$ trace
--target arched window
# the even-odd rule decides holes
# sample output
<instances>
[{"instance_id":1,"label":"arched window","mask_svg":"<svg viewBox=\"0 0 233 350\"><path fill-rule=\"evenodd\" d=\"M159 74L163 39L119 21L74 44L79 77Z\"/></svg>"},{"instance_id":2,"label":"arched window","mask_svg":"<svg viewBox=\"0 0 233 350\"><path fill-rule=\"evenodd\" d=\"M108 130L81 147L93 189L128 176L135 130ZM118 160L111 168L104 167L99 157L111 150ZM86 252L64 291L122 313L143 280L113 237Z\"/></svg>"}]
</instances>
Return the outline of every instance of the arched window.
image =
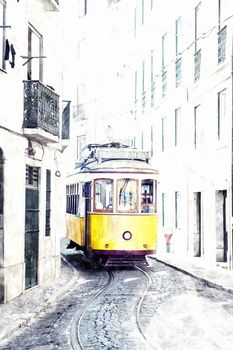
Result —
<instances>
[{"instance_id":1,"label":"arched window","mask_svg":"<svg viewBox=\"0 0 233 350\"><path fill-rule=\"evenodd\" d=\"M3 207L4 193L3 184L4 186L3 169L4 161L3 152L1 148L0 149L0 229L4 228L3 227Z\"/></svg>"}]
</instances>

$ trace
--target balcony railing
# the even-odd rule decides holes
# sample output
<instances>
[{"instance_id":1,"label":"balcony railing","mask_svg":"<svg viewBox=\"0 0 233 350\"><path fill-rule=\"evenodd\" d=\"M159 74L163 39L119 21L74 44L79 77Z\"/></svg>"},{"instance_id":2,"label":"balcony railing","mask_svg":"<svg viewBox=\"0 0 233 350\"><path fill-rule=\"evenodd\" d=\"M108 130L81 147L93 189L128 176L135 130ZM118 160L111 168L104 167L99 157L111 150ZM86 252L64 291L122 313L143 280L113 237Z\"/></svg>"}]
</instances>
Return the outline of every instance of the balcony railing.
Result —
<instances>
[{"instance_id":1,"label":"balcony railing","mask_svg":"<svg viewBox=\"0 0 233 350\"><path fill-rule=\"evenodd\" d=\"M59 136L59 96L50 88L46 86L39 81L35 80L24 81L24 115L23 128L37 129L41 129L55 136Z\"/></svg>"},{"instance_id":2,"label":"balcony railing","mask_svg":"<svg viewBox=\"0 0 233 350\"><path fill-rule=\"evenodd\" d=\"M155 81L151 82L151 107L153 107L155 103L155 82L153 82Z\"/></svg>"},{"instance_id":3,"label":"balcony railing","mask_svg":"<svg viewBox=\"0 0 233 350\"><path fill-rule=\"evenodd\" d=\"M146 105L146 93L144 90L142 93L142 113L146 112L145 111Z\"/></svg>"},{"instance_id":4,"label":"balcony railing","mask_svg":"<svg viewBox=\"0 0 233 350\"><path fill-rule=\"evenodd\" d=\"M218 33L218 63L221 63L225 61L226 53L226 36L227 32L226 28L228 27L224 26Z\"/></svg>"},{"instance_id":5,"label":"balcony railing","mask_svg":"<svg viewBox=\"0 0 233 350\"><path fill-rule=\"evenodd\" d=\"M199 49L196 53L195 51L194 58L194 80L195 82L199 80L200 79L201 63L201 49Z\"/></svg>"},{"instance_id":6,"label":"balcony railing","mask_svg":"<svg viewBox=\"0 0 233 350\"><path fill-rule=\"evenodd\" d=\"M162 97L164 98L166 96L167 92L167 71L163 71L162 76Z\"/></svg>"},{"instance_id":7,"label":"balcony railing","mask_svg":"<svg viewBox=\"0 0 233 350\"><path fill-rule=\"evenodd\" d=\"M68 101L63 101L62 121L62 140L68 140L70 137L70 103L72 102Z\"/></svg>"},{"instance_id":8,"label":"balcony railing","mask_svg":"<svg viewBox=\"0 0 233 350\"><path fill-rule=\"evenodd\" d=\"M175 64L175 68L176 82L176 87L180 86L181 82L182 74L182 68L181 70L182 65L182 61L181 56L180 58L176 60Z\"/></svg>"}]
</instances>

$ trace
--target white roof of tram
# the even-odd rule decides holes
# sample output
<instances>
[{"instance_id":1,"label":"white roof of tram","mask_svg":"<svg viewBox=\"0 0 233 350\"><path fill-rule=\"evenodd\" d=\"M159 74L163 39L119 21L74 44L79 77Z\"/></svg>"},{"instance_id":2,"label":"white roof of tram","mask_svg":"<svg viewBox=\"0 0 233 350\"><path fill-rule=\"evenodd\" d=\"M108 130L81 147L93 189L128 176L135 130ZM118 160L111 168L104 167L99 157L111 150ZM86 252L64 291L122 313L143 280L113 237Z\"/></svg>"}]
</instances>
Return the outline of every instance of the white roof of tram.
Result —
<instances>
[{"instance_id":1,"label":"white roof of tram","mask_svg":"<svg viewBox=\"0 0 233 350\"><path fill-rule=\"evenodd\" d=\"M110 143L112 144L98 145L89 145L86 147L89 151L89 155L84 159L78 163L76 168L71 174L80 173L107 173L112 172L116 173L125 172L130 172L128 173L136 172L151 173L156 174L159 172L151 166L148 162L150 157L150 152L142 150L132 149L118 143Z\"/></svg>"}]
</instances>

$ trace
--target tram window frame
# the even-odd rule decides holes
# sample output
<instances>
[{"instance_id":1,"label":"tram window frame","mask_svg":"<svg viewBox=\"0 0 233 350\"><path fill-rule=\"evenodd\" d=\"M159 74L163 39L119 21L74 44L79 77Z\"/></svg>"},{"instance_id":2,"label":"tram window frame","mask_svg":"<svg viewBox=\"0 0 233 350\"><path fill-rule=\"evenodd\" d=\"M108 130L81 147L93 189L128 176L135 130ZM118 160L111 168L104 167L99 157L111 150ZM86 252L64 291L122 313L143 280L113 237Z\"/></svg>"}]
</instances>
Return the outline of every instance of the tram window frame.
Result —
<instances>
[{"instance_id":1,"label":"tram window frame","mask_svg":"<svg viewBox=\"0 0 233 350\"><path fill-rule=\"evenodd\" d=\"M141 213L144 214L153 214L157 212L157 207L156 203L157 195L157 181L153 179L142 179L141 182L141 203L140 201L141 209ZM143 186L151 187L152 185L152 191L149 187L148 191L149 193L145 192L145 188L143 192Z\"/></svg>"},{"instance_id":2,"label":"tram window frame","mask_svg":"<svg viewBox=\"0 0 233 350\"><path fill-rule=\"evenodd\" d=\"M113 211L113 207L114 189L114 183L113 179L109 178L98 178L93 180L94 184L93 202L93 211L95 212L108 213L112 213ZM105 208L97 208L96 205L96 194L97 196L96 189L96 185L98 181L110 181L111 187L111 192L112 204L111 202L112 207L107 209Z\"/></svg>"},{"instance_id":3,"label":"tram window frame","mask_svg":"<svg viewBox=\"0 0 233 350\"><path fill-rule=\"evenodd\" d=\"M120 178L116 180L116 212L121 213L138 213L139 211L139 207L138 203L139 197L139 181L138 179L130 178ZM123 209L119 208L119 199L120 189L119 185L121 180L130 180L126 183L127 182L124 182L124 186L128 186L129 181L131 181L135 183L136 187L136 192L135 190L136 195L135 202L136 206L137 207L130 210L131 209L127 209L121 210ZM123 189L122 187L121 185L121 189ZM123 194L125 192L124 190ZM126 192L129 193L131 192ZM126 187L125 188L126 190Z\"/></svg>"}]
</instances>

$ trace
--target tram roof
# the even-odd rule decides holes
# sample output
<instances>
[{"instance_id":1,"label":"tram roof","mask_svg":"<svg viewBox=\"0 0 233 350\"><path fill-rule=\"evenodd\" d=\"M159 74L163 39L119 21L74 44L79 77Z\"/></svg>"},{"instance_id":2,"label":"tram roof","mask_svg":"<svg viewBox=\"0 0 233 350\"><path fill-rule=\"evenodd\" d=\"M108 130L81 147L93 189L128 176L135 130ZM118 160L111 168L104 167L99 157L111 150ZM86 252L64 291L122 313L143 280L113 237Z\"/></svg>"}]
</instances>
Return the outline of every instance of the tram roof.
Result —
<instances>
[{"instance_id":1,"label":"tram roof","mask_svg":"<svg viewBox=\"0 0 233 350\"><path fill-rule=\"evenodd\" d=\"M122 172L135 173L141 173L139 172L157 174L158 171L148 164L150 153L144 150L133 149L121 144L117 142L106 144L91 144L86 146L86 150L90 153L82 160L76 164L76 168L70 175L78 173L118 173Z\"/></svg>"},{"instance_id":2,"label":"tram roof","mask_svg":"<svg viewBox=\"0 0 233 350\"><path fill-rule=\"evenodd\" d=\"M141 173L139 172L146 173L150 173L157 174L158 172L156 169L152 168L149 164L144 161L139 160L119 159L105 159L100 162L96 160L91 160L90 158L89 162L82 163L81 165L74 170L73 174L78 173L119 173L123 172L132 173Z\"/></svg>"}]
</instances>

